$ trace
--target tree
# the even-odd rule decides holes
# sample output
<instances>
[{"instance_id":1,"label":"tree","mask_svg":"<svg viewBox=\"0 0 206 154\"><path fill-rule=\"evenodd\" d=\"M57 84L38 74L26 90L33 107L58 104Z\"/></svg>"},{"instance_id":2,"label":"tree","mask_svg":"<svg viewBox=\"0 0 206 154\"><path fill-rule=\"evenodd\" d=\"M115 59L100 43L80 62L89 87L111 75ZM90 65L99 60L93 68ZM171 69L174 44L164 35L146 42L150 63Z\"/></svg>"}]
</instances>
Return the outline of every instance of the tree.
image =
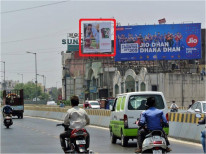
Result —
<instances>
[{"instance_id":1,"label":"tree","mask_svg":"<svg viewBox=\"0 0 206 154\"><path fill-rule=\"evenodd\" d=\"M24 84L22 83L20 83L15 85L14 90L18 90L23 89L24 91L24 99L32 99L36 97L36 84L32 82L28 82ZM42 95L42 91L40 86L37 86L37 97L41 96Z\"/></svg>"},{"instance_id":2,"label":"tree","mask_svg":"<svg viewBox=\"0 0 206 154\"><path fill-rule=\"evenodd\" d=\"M58 100L58 91L56 87L52 87L50 92L49 93L52 99L56 101Z\"/></svg>"}]
</instances>

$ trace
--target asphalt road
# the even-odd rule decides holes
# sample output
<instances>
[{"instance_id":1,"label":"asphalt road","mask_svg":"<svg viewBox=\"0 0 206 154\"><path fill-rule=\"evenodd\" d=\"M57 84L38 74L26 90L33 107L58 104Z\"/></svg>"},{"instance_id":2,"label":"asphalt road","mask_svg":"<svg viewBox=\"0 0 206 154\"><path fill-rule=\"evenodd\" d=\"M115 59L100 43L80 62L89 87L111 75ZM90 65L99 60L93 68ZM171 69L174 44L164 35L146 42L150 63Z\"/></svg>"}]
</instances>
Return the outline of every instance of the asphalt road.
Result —
<instances>
[{"instance_id":1,"label":"asphalt road","mask_svg":"<svg viewBox=\"0 0 206 154\"><path fill-rule=\"evenodd\" d=\"M59 138L59 134L63 131L63 127L56 127L56 124L62 122L53 120L37 118L29 117L24 117L24 119L13 119L14 123L9 129L6 129L1 120L1 153L63 153L60 145ZM121 147L119 140L116 144L110 144L109 133L108 128L104 128L92 126L88 126L87 129L89 131L91 139L90 145L90 149L97 153L134 153L136 146L136 140L130 142L128 147ZM202 148L200 144L192 144L172 139L170 142L171 143L171 147L173 151L170 153L202 153Z\"/></svg>"}]
</instances>

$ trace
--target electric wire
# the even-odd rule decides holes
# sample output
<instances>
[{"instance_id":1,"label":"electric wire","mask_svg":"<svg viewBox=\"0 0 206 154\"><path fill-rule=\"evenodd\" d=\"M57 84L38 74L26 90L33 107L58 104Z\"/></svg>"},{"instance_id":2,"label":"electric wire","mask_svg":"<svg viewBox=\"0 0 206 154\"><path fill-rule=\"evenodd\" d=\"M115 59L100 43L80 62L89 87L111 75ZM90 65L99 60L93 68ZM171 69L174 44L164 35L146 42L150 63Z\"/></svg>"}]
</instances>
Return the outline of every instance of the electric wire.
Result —
<instances>
[{"instance_id":1,"label":"electric wire","mask_svg":"<svg viewBox=\"0 0 206 154\"><path fill-rule=\"evenodd\" d=\"M54 5L67 2L69 1L61 1L59 2L51 3L37 6L25 8L14 10L7 11L1 12L1 14L5 14L10 13L22 11L34 9L42 7Z\"/></svg>"}]
</instances>

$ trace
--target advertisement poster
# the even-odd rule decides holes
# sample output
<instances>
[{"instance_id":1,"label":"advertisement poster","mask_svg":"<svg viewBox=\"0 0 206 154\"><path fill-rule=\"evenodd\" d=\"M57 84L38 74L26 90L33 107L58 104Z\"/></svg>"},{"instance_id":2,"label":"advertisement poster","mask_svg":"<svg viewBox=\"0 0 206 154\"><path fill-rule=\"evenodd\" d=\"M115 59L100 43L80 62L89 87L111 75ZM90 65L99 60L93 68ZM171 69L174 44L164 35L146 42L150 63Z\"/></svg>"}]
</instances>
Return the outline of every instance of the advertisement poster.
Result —
<instances>
[{"instance_id":1,"label":"advertisement poster","mask_svg":"<svg viewBox=\"0 0 206 154\"><path fill-rule=\"evenodd\" d=\"M99 23L85 23L84 26L84 44L83 53L107 53L111 52L111 45L112 47L111 40L111 23L109 22L103 22Z\"/></svg>"},{"instance_id":2,"label":"advertisement poster","mask_svg":"<svg viewBox=\"0 0 206 154\"><path fill-rule=\"evenodd\" d=\"M197 59L201 59L201 23L193 23L191 24L175 24L153 25L126 26L117 27L116 30L117 39L116 40L117 48L117 52L115 57L115 61L138 61L161 60L176 60Z\"/></svg>"}]
</instances>

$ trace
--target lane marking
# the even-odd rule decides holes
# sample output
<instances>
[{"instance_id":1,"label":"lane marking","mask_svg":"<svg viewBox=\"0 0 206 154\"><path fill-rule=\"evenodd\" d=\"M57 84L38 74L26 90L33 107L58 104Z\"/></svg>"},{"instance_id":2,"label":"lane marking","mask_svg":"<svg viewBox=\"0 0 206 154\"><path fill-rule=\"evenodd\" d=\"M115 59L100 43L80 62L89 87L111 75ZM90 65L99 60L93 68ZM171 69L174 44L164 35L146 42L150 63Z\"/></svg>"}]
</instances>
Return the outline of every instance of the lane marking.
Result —
<instances>
[{"instance_id":1,"label":"lane marking","mask_svg":"<svg viewBox=\"0 0 206 154\"><path fill-rule=\"evenodd\" d=\"M174 138L168 137L169 141L178 142L178 143L187 144L194 146L197 146L202 147L202 144L188 141L184 141L180 140Z\"/></svg>"},{"instance_id":2,"label":"lane marking","mask_svg":"<svg viewBox=\"0 0 206 154\"><path fill-rule=\"evenodd\" d=\"M184 144L192 145L195 146L193 145L200 147L202 147L202 144L188 141L184 141L169 137L168 138L169 140L175 142L181 143ZM36 119L35 118L51 121L58 122L62 122L64 121L51 119L39 117L23 116L25 117L32 118ZM88 125L87 127L95 128L100 129L109 130L109 128L101 127L100 126Z\"/></svg>"}]
</instances>

